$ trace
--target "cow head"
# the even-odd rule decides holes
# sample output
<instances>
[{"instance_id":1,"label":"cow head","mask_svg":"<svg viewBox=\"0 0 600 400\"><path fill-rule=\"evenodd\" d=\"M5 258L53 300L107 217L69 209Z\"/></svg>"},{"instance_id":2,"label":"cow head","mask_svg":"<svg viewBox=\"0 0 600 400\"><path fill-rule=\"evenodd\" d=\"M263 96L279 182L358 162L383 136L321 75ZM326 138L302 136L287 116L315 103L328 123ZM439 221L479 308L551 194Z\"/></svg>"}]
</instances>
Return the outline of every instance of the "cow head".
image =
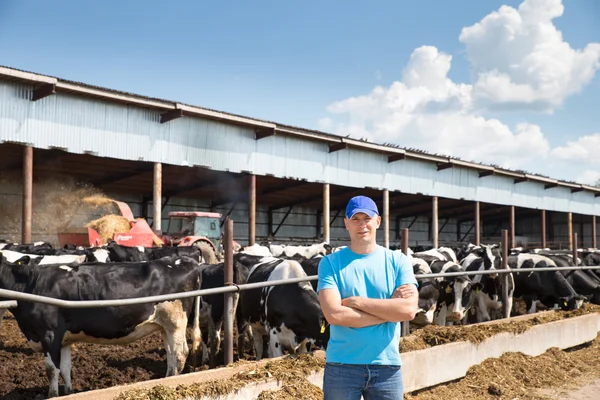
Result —
<instances>
[{"instance_id":1,"label":"cow head","mask_svg":"<svg viewBox=\"0 0 600 400\"><path fill-rule=\"evenodd\" d=\"M583 307L583 304L587 297L580 295L573 295L575 296L561 297L559 300L559 307L564 311L569 311L579 309Z\"/></svg>"},{"instance_id":2,"label":"cow head","mask_svg":"<svg viewBox=\"0 0 600 400\"><path fill-rule=\"evenodd\" d=\"M484 266L485 270L498 270L502 268L502 256L499 247L496 245L482 245L481 257L483 258ZM489 276L495 279L498 275L494 274Z\"/></svg>"},{"instance_id":3,"label":"cow head","mask_svg":"<svg viewBox=\"0 0 600 400\"><path fill-rule=\"evenodd\" d=\"M440 296L440 290L435 281L427 281L420 284L418 304L419 308L414 318L411 322L417 325L428 325L433 323L435 313Z\"/></svg>"},{"instance_id":4,"label":"cow head","mask_svg":"<svg viewBox=\"0 0 600 400\"><path fill-rule=\"evenodd\" d=\"M463 277L458 277L451 281L444 281L440 282L440 296L451 310L448 320L457 321L461 320L465 317L467 312L473 305L477 295L484 286L480 283L473 283L470 279Z\"/></svg>"}]
</instances>

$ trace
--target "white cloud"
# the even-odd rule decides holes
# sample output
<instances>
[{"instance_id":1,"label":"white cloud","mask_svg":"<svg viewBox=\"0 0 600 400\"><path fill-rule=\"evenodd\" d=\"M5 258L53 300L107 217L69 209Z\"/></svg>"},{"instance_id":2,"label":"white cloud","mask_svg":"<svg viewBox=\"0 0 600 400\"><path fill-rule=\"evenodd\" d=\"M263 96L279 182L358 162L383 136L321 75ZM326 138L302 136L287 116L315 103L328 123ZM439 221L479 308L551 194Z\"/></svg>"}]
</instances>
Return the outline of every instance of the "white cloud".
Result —
<instances>
[{"instance_id":1,"label":"white cloud","mask_svg":"<svg viewBox=\"0 0 600 400\"><path fill-rule=\"evenodd\" d=\"M600 158L598 158L597 153L600 148L600 133L596 133L594 134L586 135L578 138L577 141L568 141L566 145L558 147L552 150L551 156L557 159L568 163L572 163L582 165L600 165Z\"/></svg>"},{"instance_id":2,"label":"white cloud","mask_svg":"<svg viewBox=\"0 0 600 400\"><path fill-rule=\"evenodd\" d=\"M561 32L556 29L552 20L563 15L564 7L560 0L525 0L517 9L504 5L497 11L491 13L475 24L462 29L459 40L466 45L467 57L476 76L473 94L478 104L490 109L527 107L536 110L550 112L561 105L568 96L580 92L592 79L596 71L600 66L600 43L591 43L580 50L573 49L563 38Z\"/></svg>"},{"instance_id":3,"label":"white cloud","mask_svg":"<svg viewBox=\"0 0 600 400\"><path fill-rule=\"evenodd\" d=\"M453 57L431 46L423 46L414 50L401 74L401 79L392 83L389 87L377 86L369 93L335 102L326 107L330 115L319 123L338 135L369 139L379 143L391 143L489 164L547 174L553 168L562 173L557 165L567 161L564 155L556 156L539 126L523 122L511 127L499 120L482 114L485 107L524 105L546 110L561 104L565 97L582 88L594 75L600 56L600 44L595 55L595 46L589 45L584 52L577 52L564 42L550 20L563 12L561 1L527 0L517 10L504 6L484 18L481 22L463 30L460 38L467 46L469 58L478 74L474 85L455 82L448 77ZM594 145L585 143L580 146L599 149L599 142ZM570 151L576 154L577 146L568 144ZM491 50L494 45L499 46L497 50Z\"/></svg>"}]
</instances>

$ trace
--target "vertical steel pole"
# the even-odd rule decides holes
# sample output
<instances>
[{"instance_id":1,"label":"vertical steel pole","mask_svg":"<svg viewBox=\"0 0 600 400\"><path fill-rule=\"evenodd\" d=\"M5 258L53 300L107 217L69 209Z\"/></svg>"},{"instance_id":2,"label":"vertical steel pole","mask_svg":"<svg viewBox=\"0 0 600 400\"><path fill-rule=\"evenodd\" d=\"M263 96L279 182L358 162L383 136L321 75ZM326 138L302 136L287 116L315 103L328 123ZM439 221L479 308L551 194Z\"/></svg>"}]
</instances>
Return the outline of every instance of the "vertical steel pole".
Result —
<instances>
[{"instance_id":1,"label":"vertical steel pole","mask_svg":"<svg viewBox=\"0 0 600 400\"><path fill-rule=\"evenodd\" d=\"M475 234L475 245L480 245L481 238L480 227L481 224L480 219L480 202L476 200L475 205L475 218L474 222Z\"/></svg>"},{"instance_id":2,"label":"vertical steel pole","mask_svg":"<svg viewBox=\"0 0 600 400\"><path fill-rule=\"evenodd\" d=\"M547 231L546 224L546 210L541 210L541 248L546 248L547 241L546 236L546 229Z\"/></svg>"},{"instance_id":3,"label":"vertical steel pole","mask_svg":"<svg viewBox=\"0 0 600 400\"><path fill-rule=\"evenodd\" d=\"M234 296L239 296L239 293L224 293L224 363L225 367L229 364L233 363L233 327L234 305ZM226 217L225 223L224 264L224 286L232 286L234 282L233 281L233 221Z\"/></svg>"},{"instance_id":4,"label":"vertical steel pole","mask_svg":"<svg viewBox=\"0 0 600 400\"><path fill-rule=\"evenodd\" d=\"M154 162L153 185L153 229L156 231L162 231L162 164L158 162Z\"/></svg>"},{"instance_id":5,"label":"vertical steel pole","mask_svg":"<svg viewBox=\"0 0 600 400\"><path fill-rule=\"evenodd\" d=\"M323 241L326 243L330 243L330 183L323 183L323 210L322 214L323 222Z\"/></svg>"},{"instance_id":6,"label":"vertical steel pole","mask_svg":"<svg viewBox=\"0 0 600 400\"><path fill-rule=\"evenodd\" d=\"M403 228L401 232L401 244L402 252L406 255L408 255L409 241L409 229L407 228ZM408 321L405 321L401 322L401 336L407 336L410 334L410 330L409 323Z\"/></svg>"},{"instance_id":7,"label":"vertical steel pole","mask_svg":"<svg viewBox=\"0 0 600 400\"><path fill-rule=\"evenodd\" d=\"M249 206L248 229L248 245L252 245L255 244L256 237L255 233L256 223L256 175L253 174L249 176L249 201L248 208Z\"/></svg>"},{"instance_id":8,"label":"vertical steel pole","mask_svg":"<svg viewBox=\"0 0 600 400\"><path fill-rule=\"evenodd\" d=\"M390 244L390 235L389 212L389 190L384 188L383 193L383 220L384 242L384 247L389 248Z\"/></svg>"},{"instance_id":9,"label":"vertical steel pole","mask_svg":"<svg viewBox=\"0 0 600 400\"><path fill-rule=\"evenodd\" d=\"M22 208L22 234L21 240L23 244L31 243L32 229L32 202L33 180L33 148L30 146L24 146L23 163L23 188L22 199L23 203Z\"/></svg>"},{"instance_id":10,"label":"vertical steel pole","mask_svg":"<svg viewBox=\"0 0 600 400\"><path fill-rule=\"evenodd\" d=\"M438 228L438 197L434 196L432 199L432 215L431 232L432 244L433 248L438 248L439 242L438 237L439 239Z\"/></svg>"},{"instance_id":11,"label":"vertical steel pole","mask_svg":"<svg viewBox=\"0 0 600 400\"><path fill-rule=\"evenodd\" d=\"M502 289L503 307L503 314L504 318L509 318L511 310L509 309L508 298L508 274L503 274L497 279L502 279L503 285ZM504 229L502 231L502 269L508 269L508 257L509 253L508 242L508 231Z\"/></svg>"}]
</instances>

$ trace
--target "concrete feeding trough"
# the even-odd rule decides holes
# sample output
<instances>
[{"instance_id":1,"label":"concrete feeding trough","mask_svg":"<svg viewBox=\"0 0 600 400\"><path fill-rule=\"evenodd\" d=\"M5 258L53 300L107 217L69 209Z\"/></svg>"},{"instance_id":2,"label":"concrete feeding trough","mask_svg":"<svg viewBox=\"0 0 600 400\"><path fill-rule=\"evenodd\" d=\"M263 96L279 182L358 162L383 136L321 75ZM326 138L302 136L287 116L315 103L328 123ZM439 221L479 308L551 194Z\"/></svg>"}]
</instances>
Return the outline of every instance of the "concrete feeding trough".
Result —
<instances>
[{"instance_id":1,"label":"concrete feeding trough","mask_svg":"<svg viewBox=\"0 0 600 400\"><path fill-rule=\"evenodd\" d=\"M521 334L503 332L490 337L478 344L462 341L435 346L430 348L402 353L404 386L407 393L452 381L464 377L469 368L480 363L489 358L497 358L508 352L519 352L531 356L539 356L552 347L567 349L594 340L600 331L600 314L593 313L533 326ZM222 368L104 389L95 391L90 391L63 397L65 399L96 399L103 400L113 399L122 392L134 389L147 389L159 385L172 387L216 380L226 380L232 378L236 373L261 366L276 359L268 359L255 363L250 363L230 368ZM248 384L235 393L211 397L203 396L198 399L224 400L229 399L255 399L262 391L278 389L282 386L274 379ZM308 381L321 388L323 381L323 370L307 375ZM316 357L324 357L324 352L319 352ZM534 316L526 316L519 319L527 319ZM504 321L516 320L512 318Z\"/></svg>"}]
</instances>

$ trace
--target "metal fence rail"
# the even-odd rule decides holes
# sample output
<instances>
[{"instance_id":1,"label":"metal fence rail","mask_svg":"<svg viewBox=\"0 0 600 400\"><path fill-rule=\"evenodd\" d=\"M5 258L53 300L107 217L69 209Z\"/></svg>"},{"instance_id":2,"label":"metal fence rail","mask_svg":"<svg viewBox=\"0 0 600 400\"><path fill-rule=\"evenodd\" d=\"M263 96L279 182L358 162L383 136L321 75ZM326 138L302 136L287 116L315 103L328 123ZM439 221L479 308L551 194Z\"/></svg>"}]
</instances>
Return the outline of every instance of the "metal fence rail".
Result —
<instances>
[{"instance_id":1,"label":"metal fence rail","mask_svg":"<svg viewBox=\"0 0 600 400\"><path fill-rule=\"evenodd\" d=\"M317 275L303 277L245 284L228 286L162 295L123 299L105 300L65 300L8 290L0 289L0 297L24 301L41 303L66 308L92 308L125 306L174 300L207 295L238 292L246 290L310 281L314 281L318 279ZM454 277L476 275L488 275L497 274L542 272L582 270L600 270L600 266L571 266L566 267L525 268L521 269L497 270L469 271L429 274L415 274L416 279ZM0 308L16 307L16 301L0 302Z\"/></svg>"}]
</instances>

